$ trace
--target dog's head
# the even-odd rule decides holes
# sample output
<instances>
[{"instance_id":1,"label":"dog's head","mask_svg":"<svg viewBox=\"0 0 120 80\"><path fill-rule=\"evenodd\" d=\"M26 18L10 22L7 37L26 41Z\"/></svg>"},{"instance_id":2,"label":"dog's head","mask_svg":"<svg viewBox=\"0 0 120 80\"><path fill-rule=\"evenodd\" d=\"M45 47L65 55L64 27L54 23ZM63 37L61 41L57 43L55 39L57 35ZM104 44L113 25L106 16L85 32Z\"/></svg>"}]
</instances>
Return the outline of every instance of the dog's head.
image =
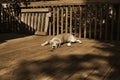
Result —
<instances>
[{"instance_id":1,"label":"dog's head","mask_svg":"<svg viewBox=\"0 0 120 80\"><path fill-rule=\"evenodd\" d=\"M56 48L60 47L60 42L57 40L52 40L51 39L50 44L52 48L52 49L56 49Z\"/></svg>"}]
</instances>

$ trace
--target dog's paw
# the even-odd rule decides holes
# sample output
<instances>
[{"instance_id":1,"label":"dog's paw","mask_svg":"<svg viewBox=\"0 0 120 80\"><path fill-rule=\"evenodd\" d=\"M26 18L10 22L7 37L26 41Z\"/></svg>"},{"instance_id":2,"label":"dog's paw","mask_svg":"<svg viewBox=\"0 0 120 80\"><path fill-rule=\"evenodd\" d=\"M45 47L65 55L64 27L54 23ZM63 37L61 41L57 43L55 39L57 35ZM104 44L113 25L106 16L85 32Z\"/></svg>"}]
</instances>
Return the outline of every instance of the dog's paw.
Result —
<instances>
[{"instance_id":1,"label":"dog's paw","mask_svg":"<svg viewBox=\"0 0 120 80\"><path fill-rule=\"evenodd\" d=\"M46 46L43 44L41 44L41 46Z\"/></svg>"},{"instance_id":2,"label":"dog's paw","mask_svg":"<svg viewBox=\"0 0 120 80\"><path fill-rule=\"evenodd\" d=\"M83 41L77 40L75 41L81 44L82 42Z\"/></svg>"},{"instance_id":3,"label":"dog's paw","mask_svg":"<svg viewBox=\"0 0 120 80\"><path fill-rule=\"evenodd\" d=\"M70 47L71 45L71 43L67 43L67 46Z\"/></svg>"}]
</instances>

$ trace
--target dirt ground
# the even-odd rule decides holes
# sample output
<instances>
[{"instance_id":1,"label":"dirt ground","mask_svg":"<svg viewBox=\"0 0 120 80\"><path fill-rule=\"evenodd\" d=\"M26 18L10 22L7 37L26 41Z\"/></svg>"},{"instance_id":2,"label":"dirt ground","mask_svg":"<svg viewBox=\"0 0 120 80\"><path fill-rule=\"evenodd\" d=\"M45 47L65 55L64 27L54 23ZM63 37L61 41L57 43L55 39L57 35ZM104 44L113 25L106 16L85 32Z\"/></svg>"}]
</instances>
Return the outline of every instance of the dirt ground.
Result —
<instances>
[{"instance_id":1,"label":"dirt ground","mask_svg":"<svg viewBox=\"0 0 120 80\"><path fill-rule=\"evenodd\" d=\"M81 39L83 43L81 44L77 43L73 43L71 47L67 47L66 44L62 45L61 47L57 49L52 51L50 45L49 45L42 47L41 44L42 43L47 40L51 38L51 36L37 36L33 35L29 36L18 34L11 33L7 34L0 34L0 80L120 80L120 75L119 77L120 71L120 42L104 42L96 40L88 39Z\"/></svg>"}]
</instances>

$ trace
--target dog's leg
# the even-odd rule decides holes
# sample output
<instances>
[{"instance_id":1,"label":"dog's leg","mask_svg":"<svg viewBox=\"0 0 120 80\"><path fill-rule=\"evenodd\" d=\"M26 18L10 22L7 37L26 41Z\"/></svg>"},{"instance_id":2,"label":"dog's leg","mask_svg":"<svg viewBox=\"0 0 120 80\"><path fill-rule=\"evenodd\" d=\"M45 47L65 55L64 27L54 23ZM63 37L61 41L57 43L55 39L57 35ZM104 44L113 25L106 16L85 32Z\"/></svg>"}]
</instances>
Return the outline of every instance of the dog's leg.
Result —
<instances>
[{"instance_id":1,"label":"dog's leg","mask_svg":"<svg viewBox=\"0 0 120 80\"><path fill-rule=\"evenodd\" d=\"M45 45L49 44L49 41L47 41L43 43L42 42L41 46L45 46Z\"/></svg>"},{"instance_id":2,"label":"dog's leg","mask_svg":"<svg viewBox=\"0 0 120 80\"><path fill-rule=\"evenodd\" d=\"M83 42L81 41L77 39L76 39L75 43L76 42L81 44Z\"/></svg>"}]
</instances>

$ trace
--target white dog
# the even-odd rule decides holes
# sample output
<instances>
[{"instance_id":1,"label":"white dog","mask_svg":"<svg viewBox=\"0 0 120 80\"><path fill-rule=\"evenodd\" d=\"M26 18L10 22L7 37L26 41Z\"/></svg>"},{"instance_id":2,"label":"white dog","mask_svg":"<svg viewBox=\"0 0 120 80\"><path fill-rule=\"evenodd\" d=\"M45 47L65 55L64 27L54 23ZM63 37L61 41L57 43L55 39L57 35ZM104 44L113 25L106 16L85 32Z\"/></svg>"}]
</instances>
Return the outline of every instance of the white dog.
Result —
<instances>
[{"instance_id":1,"label":"white dog","mask_svg":"<svg viewBox=\"0 0 120 80\"><path fill-rule=\"evenodd\" d=\"M71 34L67 33L65 34L61 34L54 37L50 40L45 42L42 44L40 45L42 46L46 46L44 45L50 44L52 47L52 49L55 49L61 46L61 44L66 43L67 43L67 46L71 46L71 43L76 43L74 42L83 43L74 36Z\"/></svg>"}]
</instances>

